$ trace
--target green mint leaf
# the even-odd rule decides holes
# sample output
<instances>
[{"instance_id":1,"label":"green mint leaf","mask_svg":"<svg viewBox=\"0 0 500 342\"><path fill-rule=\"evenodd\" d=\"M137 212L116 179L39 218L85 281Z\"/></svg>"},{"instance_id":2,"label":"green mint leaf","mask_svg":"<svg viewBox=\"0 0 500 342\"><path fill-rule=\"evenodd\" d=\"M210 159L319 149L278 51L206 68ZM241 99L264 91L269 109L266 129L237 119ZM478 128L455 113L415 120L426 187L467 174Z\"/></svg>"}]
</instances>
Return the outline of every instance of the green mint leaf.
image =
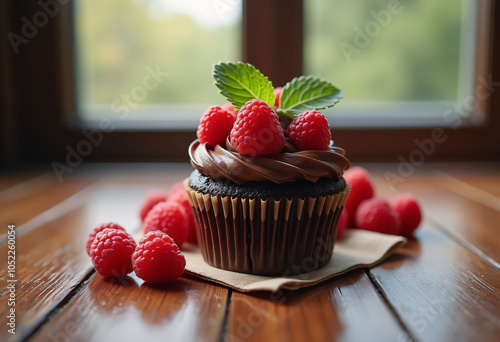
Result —
<instances>
[{"instance_id":1,"label":"green mint leaf","mask_svg":"<svg viewBox=\"0 0 500 342\"><path fill-rule=\"evenodd\" d=\"M302 77L295 78L284 86L280 99L280 103L277 112L293 117L307 110L320 109L328 108L334 106L343 96L342 91L334 86L330 83L311 76L300 76Z\"/></svg>"},{"instance_id":2,"label":"green mint leaf","mask_svg":"<svg viewBox=\"0 0 500 342\"><path fill-rule=\"evenodd\" d=\"M213 76L215 80L215 85L220 89L220 93L231 103L238 109L242 107L245 103L255 98L263 101L272 107L275 101L274 90L271 81L252 65L240 62L236 63L221 63L214 65Z\"/></svg>"}]
</instances>

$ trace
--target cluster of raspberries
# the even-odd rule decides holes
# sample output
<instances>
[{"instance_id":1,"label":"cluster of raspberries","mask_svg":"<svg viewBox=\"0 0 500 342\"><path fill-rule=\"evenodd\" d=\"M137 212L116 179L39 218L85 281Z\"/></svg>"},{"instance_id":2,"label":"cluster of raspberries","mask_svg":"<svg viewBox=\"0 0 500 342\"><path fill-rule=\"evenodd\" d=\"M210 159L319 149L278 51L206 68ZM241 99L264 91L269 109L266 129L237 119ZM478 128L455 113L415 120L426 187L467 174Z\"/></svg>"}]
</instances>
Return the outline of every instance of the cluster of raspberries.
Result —
<instances>
[{"instance_id":1,"label":"cluster of raspberries","mask_svg":"<svg viewBox=\"0 0 500 342\"><path fill-rule=\"evenodd\" d=\"M379 196L374 196L374 188L369 174L366 169L359 167L354 167L344 172L344 178L346 183L351 185L351 190L339 221L337 234L341 235L345 227L356 228L394 235L402 235L406 237L411 237L419 225L422 217L421 210L417 200L411 193L403 193L395 196L391 202Z\"/></svg>"},{"instance_id":2,"label":"cluster of raspberries","mask_svg":"<svg viewBox=\"0 0 500 342\"><path fill-rule=\"evenodd\" d=\"M285 145L285 134L299 150L327 150L331 141L330 128L327 120L323 114L315 110L306 111L295 117L284 131L275 111L266 103L258 99L254 99L249 101L237 111L232 104L228 103L221 107L214 106L207 109L203 115L198 126L197 135L200 142L211 146L224 145L229 137L231 143L240 154L252 156L271 155L280 153ZM352 185L351 191L338 223L337 233L340 237L346 227L357 228L388 234L401 235L408 237L412 236L415 229L419 226L421 219L421 210L415 197L408 193L397 195L390 204L386 199L374 195L374 189L368 172L360 167L354 167L344 173L345 182ZM275 107L279 106L279 100L282 88L275 88Z\"/></svg>"},{"instance_id":3,"label":"cluster of raspberries","mask_svg":"<svg viewBox=\"0 0 500 342\"><path fill-rule=\"evenodd\" d=\"M299 150L327 150L329 146L331 137L329 124L324 115L316 110L306 111L296 116L284 131L276 113L268 104L258 99L254 99L249 101L237 111L229 102L222 107L216 106L208 108L203 115L198 126L197 135L200 142L211 146L224 145L229 136L230 142L240 154L252 156L273 155L281 152L285 145L285 133ZM276 98L275 106L278 106L281 88L276 88L275 92Z\"/></svg>"},{"instance_id":4,"label":"cluster of raspberries","mask_svg":"<svg viewBox=\"0 0 500 342\"><path fill-rule=\"evenodd\" d=\"M126 275L134 271L137 276L145 281L152 283L159 283L171 281L180 277L183 273L186 263L185 259L179 248L187 241L196 243L196 236L194 219L186 192L181 183L176 183L169 193L156 189L149 191L140 209L140 214L144 236L138 244L125 230L122 226L115 223L106 223L97 227L89 234L86 246L86 250L97 272L105 277L118 277Z\"/></svg>"},{"instance_id":5,"label":"cluster of raspberries","mask_svg":"<svg viewBox=\"0 0 500 342\"><path fill-rule=\"evenodd\" d=\"M134 271L138 277L148 282L168 282L176 279L183 274L186 263L185 259L179 248L187 241L196 243L195 222L186 191L181 183L176 183L168 193L162 190L152 190L147 194L140 211L144 236L138 244L119 224L107 223L94 228L87 239L86 250L97 272L106 277L120 277ZM284 131L273 108L261 100L255 99L249 101L237 112L229 102L222 107L217 106L211 107L203 114L197 133L199 141L212 146L224 145L227 137L240 154L251 156L270 155L282 152L285 141L285 133L299 150L327 150L330 143L330 128L324 115L315 110L306 111L296 116ZM346 226L384 233L411 236L421 221L421 211L418 203L414 196L407 193L396 196L391 203L380 197L374 197L374 189L368 172L360 167L354 167L344 173L345 182L351 185L351 191L339 220L337 234L341 235ZM275 88L276 106L278 106L281 88Z\"/></svg>"}]
</instances>

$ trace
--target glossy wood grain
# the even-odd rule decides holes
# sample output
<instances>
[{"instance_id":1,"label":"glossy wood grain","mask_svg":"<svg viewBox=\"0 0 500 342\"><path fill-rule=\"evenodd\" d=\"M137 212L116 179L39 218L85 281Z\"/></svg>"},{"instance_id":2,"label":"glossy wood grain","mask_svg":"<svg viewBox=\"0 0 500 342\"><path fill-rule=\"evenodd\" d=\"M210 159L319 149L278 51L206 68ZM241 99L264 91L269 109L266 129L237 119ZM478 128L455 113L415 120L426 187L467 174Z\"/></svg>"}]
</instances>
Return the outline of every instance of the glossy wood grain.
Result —
<instances>
[{"instance_id":1,"label":"glossy wood grain","mask_svg":"<svg viewBox=\"0 0 500 342\"><path fill-rule=\"evenodd\" d=\"M444 167L434 173L448 176L448 178L456 181L448 182L446 187L452 190L457 187L453 186L454 183L460 187L465 185L474 187L476 191L478 190L500 198L500 164L496 163L481 163L466 165L461 164L460 167L453 169Z\"/></svg>"},{"instance_id":2,"label":"glossy wood grain","mask_svg":"<svg viewBox=\"0 0 500 342\"><path fill-rule=\"evenodd\" d=\"M449 190L478 203L496 210L500 210L500 169L498 171L492 174L483 174L476 176L471 175L455 174L451 175L446 173L439 173L438 175L441 185Z\"/></svg>"},{"instance_id":3,"label":"glossy wood grain","mask_svg":"<svg viewBox=\"0 0 500 342\"><path fill-rule=\"evenodd\" d=\"M90 269L90 263L87 257L82 253L81 242L83 235L77 228L84 219L85 214L84 210L78 210L55 221L40 227L16 239L16 263L17 267L15 275L16 283L16 310L19 314L16 323L19 332L28 332L53 308L83 279ZM8 289L2 285L0 301L0 316L5 317L9 309L7 305ZM4 340L15 336L8 335L6 330L0 330L0 339ZM0 248L0 255L7 255L7 244L3 244ZM6 261L3 257L0 262L0 267L6 270ZM51 237L51 243L47 243L47 237Z\"/></svg>"},{"instance_id":4,"label":"glossy wood grain","mask_svg":"<svg viewBox=\"0 0 500 342\"><path fill-rule=\"evenodd\" d=\"M233 292L227 328L224 334L224 341L265 341L271 339L275 341L392 341L405 332L394 317L374 288L363 271L358 270L320 286L295 292L287 291L280 293L263 293L256 295Z\"/></svg>"},{"instance_id":5,"label":"glossy wood grain","mask_svg":"<svg viewBox=\"0 0 500 342\"><path fill-rule=\"evenodd\" d=\"M371 274L387 299L410 331L420 341L497 341L500 334L500 271L467 249L448 238L437 230L425 224L416 235L417 240L412 240L395 255L383 264L370 270ZM398 340L405 341L407 336L401 335Z\"/></svg>"},{"instance_id":6,"label":"glossy wood grain","mask_svg":"<svg viewBox=\"0 0 500 342\"><path fill-rule=\"evenodd\" d=\"M7 225L14 224L18 227L35 217L43 213L61 202L71 196L87 187L95 181L90 179L80 179L78 178L65 180L63 185L57 179L47 178L43 177L43 182L37 182L30 191L26 191L22 193L23 189L19 189L12 195L18 195L0 206L0 235L4 235L7 229Z\"/></svg>"},{"instance_id":7,"label":"glossy wood grain","mask_svg":"<svg viewBox=\"0 0 500 342\"><path fill-rule=\"evenodd\" d=\"M17 268L16 276L17 282L17 294L16 311L24 313L17 319L18 329L28 334L44 319L47 314L59 304L82 281L92 268L89 258L86 254L84 246L89 232L95 226L102 223L111 221L119 223L131 232L136 230L139 225L138 210L140 202L150 186L143 186L103 185L93 191L93 195L88 197L79 207L55 220L34 229L17 238L16 242ZM8 309L7 303L6 288L2 285L0 301L0 316L5 316ZM3 244L0 248L0 255L7 255L7 245ZM6 269L6 258L0 258L0 269ZM4 328L0 333L0 340L7 338L7 333Z\"/></svg>"},{"instance_id":8,"label":"glossy wood grain","mask_svg":"<svg viewBox=\"0 0 500 342\"><path fill-rule=\"evenodd\" d=\"M27 187L29 191L33 184L37 182L39 178L45 178L45 176L49 176L40 171L35 171L31 172L20 172L0 173L0 200L4 199L4 194L8 194L11 188L16 187L20 188Z\"/></svg>"},{"instance_id":9,"label":"glossy wood grain","mask_svg":"<svg viewBox=\"0 0 500 342\"><path fill-rule=\"evenodd\" d=\"M133 275L118 279L110 280L95 274L90 282L67 307L58 314L49 324L39 331L33 341L69 340L74 341L139 341L143 340L154 341L218 341L225 315L228 292L225 288L183 277L170 283L158 285L148 285Z\"/></svg>"},{"instance_id":10,"label":"glossy wood grain","mask_svg":"<svg viewBox=\"0 0 500 342\"><path fill-rule=\"evenodd\" d=\"M168 188L174 183L183 181L193 170L192 166L188 163L117 163L102 163L98 164L89 164L82 167L81 174L90 177L103 177L107 179L108 184L121 184L148 185L152 187Z\"/></svg>"},{"instance_id":11,"label":"glossy wood grain","mask_svg":"<svg viewBox=\"0 0 500 342\"><path fill-rule=\"evenodd\" d=\"M401 191L414 191L424 207L424 224L413 241L382 264L369 270L358 270L311 288L274 294L265 292L244 294L186 276L170 284L147 285L133 275L115 280L107 280L94 272L84 249L87 234L95 225L108 221L120 223L132 233L139 228L138 209L145 193L151 188L168 188L188 175L191 168L188 164L108 164L104 165L84 165L68 180L56 185L49 179L40 178L24 189L22 195L5 200L0 207L0 219L16 214L22 222L16 242L17 264L17 336L8 335L6 329L0 329L0 340L61 341L167 340L176 341L490 341L497 341L500 334L500 270L496 267L498 258L500 211L495 209L499 180L494 166L477 173L469 165L444 167L424 166L393 188L385 179L384 172L398 165L379 165L371 168L378 194L389 198ZM0 289L0 317L6 317L7 285L2 281ZM0 255L6 255L7 246L4 242L0 247ZM0 257L0 269L6 269L6 258ZM14 185L0 192L7 193Z\"/></svg>"},{"instance_id":12,"label":"glossy wood grain","mask_svg":"<svg viewBox=\"0 0 500 342\"><path fill-rule=\"evenodd\" d=\"M476 242L481 248L486 245L478 243L480 237L494 227L479 213L495 216L500 214L487 207L443 187L443 172L434 172L424 177L416 176L395 187L397 190L414 192L424 208L424 223L416 233L416 239L411 239L408 245L399 250L397 254L381 265L373 268L369 271L375 282L411 333L417 340L460 341L480 340L485 341L495 341L500 334L500 271L489 262L463 246L460 240L450 239L448 234ZM376 190L379 195L389 198L395 195L394 189L379 177L376 177ZM490 245L498 245L500 236L492 231ZM400 340L406 341L409 336L401 335ZM476 223L471 222L476 217Z\"/></svg>"}]
</instances>

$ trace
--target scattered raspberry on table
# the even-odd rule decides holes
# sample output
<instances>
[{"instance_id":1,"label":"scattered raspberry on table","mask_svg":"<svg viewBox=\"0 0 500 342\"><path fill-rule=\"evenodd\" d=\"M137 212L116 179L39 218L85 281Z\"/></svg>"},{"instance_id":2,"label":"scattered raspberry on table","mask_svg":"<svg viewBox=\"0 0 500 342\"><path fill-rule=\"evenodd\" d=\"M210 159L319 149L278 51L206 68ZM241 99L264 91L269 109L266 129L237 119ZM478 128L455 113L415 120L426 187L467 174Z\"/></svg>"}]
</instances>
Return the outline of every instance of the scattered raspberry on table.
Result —
<instances>
[{"instance_id":1,"label":"scattered raspberry on table","mask_svg":"<svg viewBox=\"0 0 500 342\"><path fill-rule=\"evenodd\" d=\"M363 201L357 210L356 215L356 224L361 229L387 234L399 235L401 227L399 218L386 199L379 197L373 197L373 198Z\"/></svg>"},{"instance_id":2,"label":"scattered raspberry on table","mask_svg":"<svg viewBox=\"0 0 500 342\"><path fill-rule=\"evenodd\" d=\"M189 233L188 228L188 218L183 208L176 202L168 201L166 202L162 202L156 205L147 215L143 223L143 230L144 234L153 231L160 230L170 236L180 248L183 243L187 241Z\"/></svg>"},{"instance_id":3,"label":"scattered raspberry on table","mask_svg":"<svg viewBox=\"0 0 500 342\"><path fill-rule=\"evenodd\" d=\"M413 194L407 193L403 193L394 197L391 203L392 207L397 214L400 219L401 223L401 235L407 237L411 237L416 229L419 225L421 221L422 216L420 207L417 200Z\"/></svg>"},{"instance_id":4,"label":"scattered raspberry on table","mask_svg":"<svg viewBox=\"0 0 500 342\"><path fill-rule=\"evenodd\" d=\"M130 235L124 231L117 229L106 228L98 233L92 243L90 251L90 256L95 269L98 273L105 277L120 277L133 271L132 260L132 255L136 247L136 243Z\"/></svg>"},{"instance_id":5,"label":"scattered raspberry on table","mask_svg":"<svg viewBox=\"0 0 500 342\"><path fill-rule=\"evenodd\" d=\"M180 277L183 273L186 263L185 259L172 238L163 232L157 231L153 231L148 233L142 238L133 255L133 267L137 276L145 281L152 283L159 283L171 281Z\"/></svg>"},{"instance_id":6,"label":"scattered raspberry on table","mask_svg":"<svg viewBox=\"0 0 500 342\"><path fill-rule=\"evenodd\" d=\"M90 256L90 252L92 243L94 240L97 234L107 228L120 230L125 231L125 229L119 225L115 223L109 222L110 223L105 223L95 227L89 235L86 244L86 251L89 256Z\"/></svg>"},{"instance_id":7,"label":"scattered raspberry on table","mask_svg":"<svg viewBox=\"0 0 500 342\"><path fill-rule=\"evenodd\" d=\"M179 192L186 192L184 185L180 182L176 182L178 183L173 184L169 192L169 196L174 196Z\"/></svg>"},{"instance_id":8,"label":"scattered raspberry on table","mask_svg":"<svg viewBox=\"0 0 500 342\"><path fill-rule=\"evenodd\" d=\"M140 215L141 221L144 221L145 217L154 206L159 203L162 202L166 201L168 197L168 195L165 191L158 189L152 189L146 194L145 199L142 205L141 204Z\"/></svg>"},{"instance_id":9,"label":"scattered raspberry on table","mask_svg":"<svg viewBox=\"0 0 500 342\"><path fill-rule=\"evenodd\" d=\"M347 184L351 184L351 190L348 197L346 202L345 207L349 213L348 227L352 228L356 227L356 220L355 218L358 207L362 202L373 197L374 193L374 189L368 171L361 167L352 167L345 172L343 176Z\"/></svg>"},{"instance_id":10,"label":"scattered raspberry on table","mask_svg":"<svg viewBox=\"0 0 500 342\"><path fill-rule=\"evenodd\" d=\"M189 202L188 196L186 191L184 187L181 183L177 183L183 187L178 190L172 192L168 201L168 202L172 201L177 203L181 206L184 211L187 222L188 230L188 241L193 243L197 242L196 230L195 221L191 206Z\"/></svg>"},{"instance_id":11,"label":"scattered raspberry on table","mask_svg":"<svg viewBox=\"0 0 500 342\"><path fill-rule=\"evenodd\" d=\"M337 227L337 237L341 237L347 226L348 216L349 215L348 210L344 207L340 216Z\"/></svg>"}]
</instances>

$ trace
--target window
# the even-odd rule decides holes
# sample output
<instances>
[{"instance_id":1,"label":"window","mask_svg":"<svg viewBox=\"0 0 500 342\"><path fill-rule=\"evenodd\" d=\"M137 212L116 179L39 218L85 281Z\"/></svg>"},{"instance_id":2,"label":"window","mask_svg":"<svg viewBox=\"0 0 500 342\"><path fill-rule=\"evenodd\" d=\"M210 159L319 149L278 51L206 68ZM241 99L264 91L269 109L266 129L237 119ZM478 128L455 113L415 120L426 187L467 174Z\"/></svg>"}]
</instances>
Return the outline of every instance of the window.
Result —
<instances>
[{"instance_id":1,"label":"window","mask_svg":"<svg viewBox=\"0 0 500 342\"><path fill-rule=\"evenodd\" d=\"M329 112L335 113L338 121L352 126L362 124L380 127L395 125L407 125L430 126L443 125L443 114L457 102L461 101L473 92L476 34L477 2L468 0L460 1L439 1L381 0L366 2L335 0L309 0L305 3L305 32L304 47L305 71L334 81L344 90L345 96L341 106Z\"/></svg>"},{"instance_id":2,"label":"window","mask_svg":"<svg viewBox=\"0 0 500 342\"><path fill-rule=\"evenodd\" d=\"M500 59L500 7L491 0L433 1L385 0L358 2L339 0L206 0L175 1L171 0L75 0L59 6L59 11L53 15L15 52L7 39L0 52L7 87L0 94L3 113L2 128L10 142L9 155L19 154L19 161L41 161L65 160L69 150L86 138L83 129L99 129L102 118L114 119L114 126L83 160L172 161L187 161L186 148L195 136L195 128L201 112L209 105L220 104L224 101L212 84L210 69L215 61L242 59L253 64L278 85L304 73L311 73L329 80L344 90L345 99L331 111L335 142L347 149L350 160L398 161L398 156L407 155L416 148L415 141L430 138L436 129L442 130L447 139L426 160L472 160L497 159L500 155L500 98L497 93L500 80L500 66L492 62ZM11 1L3 2L0 20L3 31L23 34L24 17L30 19L44 9L36 2ZM169 75L154 87L144 78L158 65L160 71ZM365 44L355 38L360 30L370 42ZM132 105L123 100L123 95L131 97Z\"/></svg>"},{"instance_id":3,"label":"window","mask_svg":"<svg viewBox=\"0 0 500 342\"><path fill-rule=\"evenodd\" d=\"M109 0L104 2L95 0L78 0L75 6L79 108L79 115L84 120L94 120L107 117L119 120L158 119L176 122L191 116L191 120L199 120L200 114L211 104L224 104L223 99L214 88L211 72L212 65L221 60L241 60L241 2L236 0L229 2L198 0L181 1L169 0Z\"/></svg>"}]
</instances>

